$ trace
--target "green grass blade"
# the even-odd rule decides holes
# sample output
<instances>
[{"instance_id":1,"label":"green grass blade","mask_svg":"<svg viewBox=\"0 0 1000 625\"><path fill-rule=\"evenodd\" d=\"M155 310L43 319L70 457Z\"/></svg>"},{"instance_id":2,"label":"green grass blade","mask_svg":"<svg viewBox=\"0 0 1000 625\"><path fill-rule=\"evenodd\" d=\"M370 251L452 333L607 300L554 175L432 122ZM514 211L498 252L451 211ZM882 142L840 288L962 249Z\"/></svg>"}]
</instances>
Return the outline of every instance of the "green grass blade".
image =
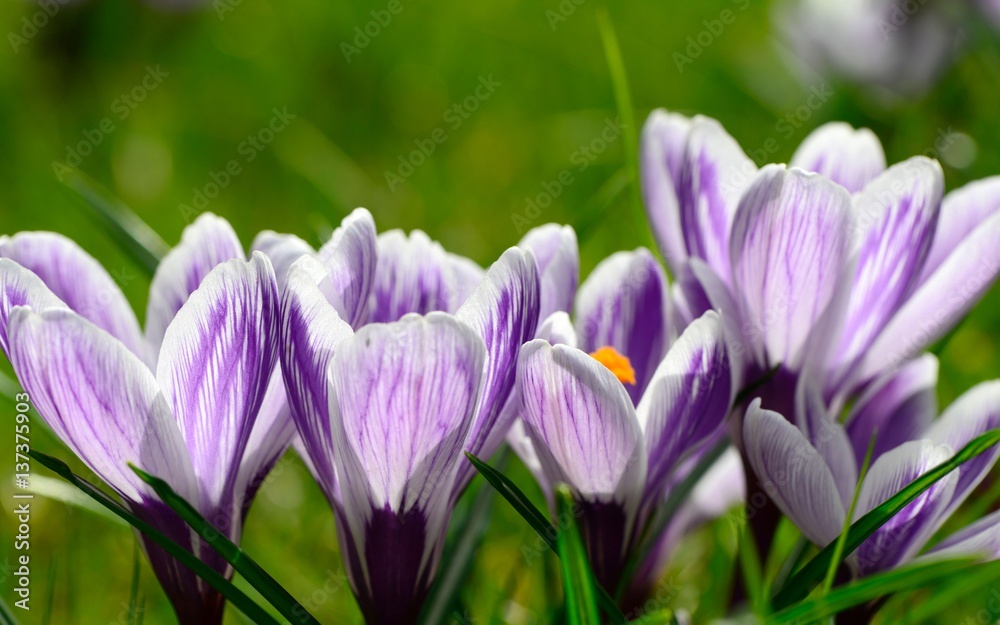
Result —
<instances>
[{"instance_id":1,"label":"green grass blade","mask_svg":"<svg viewBox=\"0 0 1000 625\"><path fill-rule=\"evenodd\" d=\"M420 622L429 625L446 622L446 616L454 604L471 565L472 560L489 524L496 489L484 484L477 493L468 513L455 527L454 534L457 538L454 543L446 549L442 559L437 578L427 598ZM498 462L501 467L505 465L509 455L506 447Z\"/></svg>"},{"instance_id":2,"label":"green grass blade","mask_svg":"<svg viewBox=\"0 0 1000 625\"><path fill-rule=\"evenodd\" d=\"M752 612L759 616L765 614L767 600L764 594L765 587L763 582L764 578L760 555L754 536L748 524L744 524L739 541L738 550L739 563L749 596Z\"/></svg>"},{"instance_id":3,"label":"green grass blade","mask_svg":"<svg viewBox=\"0 0 1000 625\"><path fill-rule=\"evenodd\" d=\"M998 563L979 565L972 559L922 562L863 578L833 590L825 596L805 601L785 609L771 617L768 622L775 625L790 623L814 623L850 608L892 593L932 585L943 581L953 576L967 574L977 566L990 566Z\"/></svg>"},{"instance_id":4,"label":"green grass blade","mask_svg":"<svg viewBox=\"0 0 1000 625\"><path fill-rule=\"evenodd\" d=\"M557 546L562 568L566 610L569 625L601 625L597 606L594 577L588 561L579 525L573 521L574 500L569 488L563 484L556 489L556 498L558 518L570 520L562 527L558 528Z\"/></svg>"},{"instance_id":5,"label":"green grass blade","mask_svg":"<svg viewBox=\"0 0 1000 625\"><path fill-rule=\"evenodd\" d=\"M542 538L553 552L559 555L556 539L558 533L546 517L537 509L517 486L507 477L472 454L466 451L466 456L488 483L496 489L515 510ZM619 609L615 600L601 587L597 586L597 597L600 607L613 623L621 625L626 623L626 619Z\"/></svg>"},{"instance_id":6,"label":"green grass blade","mask_svg":"<svg viewBox=\"0 0 1000 625\"><path fill-rule=\"evenodd\" d=\"M0 625L19 625L11 610L2 597L0 597Z\"/></svg>"},{"instance_id":7,"label":"green grass blade","mask_svg":"<svg viewBox=\"0 0 1000 625\"><path fill-rule=\"evenodd\" d=\"M128 625L136 625L141 611L137 609L139 605L140 597L141 561L140 548L137 540L134 546L132 579L130 587L130 597L128 605Z\"/></svg>"},{"instance_id":8,"label":"green grass blade","mask_svg":"<svg viewBox=\"0 0 1000 625\"><path fill-rule=\"evenodd\" d=\"M597 18L609 71L612 80L616 105L623 130L623 145L628 176L631 202L639 234L652 242L651 230L647 225L642 203L639 184L638 147L638 135L634 118L633 109L623 57L615 30L606 10L602 8L597 10Z\"/></svg>"},{"instance_id":9,"label":"green grass blade","mask_svg":"<svg viewBox=\"0 0 1000 625\"><path fill-rule=\"evenodd\" d=\"M728 448L730 443L728 437L724 437L702 457L691 472L678 484L672 488L666 501L656 511L644 531L638 547L627 562L615 596L620 597L636 569L642 562L651 549L655 547L672 519L683 503L687 500L697 484Z\"/></svg>"},{"instance_id":10,"label":"green grass blade","mask_svg":"<svg viewBox=\"0 0 1000 625\"><path fill-rule=\"evenodd\" d=\"M319 625L318 621L285 590L281 585L238 546L221 533L198 512L192 505L176 494L165 481L130 464L133 471L144 481L151 486L164 503L177 513L200 537L220 555L255 589L281 614L294 623L302 623L308 625Z\"/></svg>"},{"instance_id":11,"label":"green grass blade","mask_svg":"<svg viewBox=\"0 0 1000 625\"><path fill-rule=\"evenodd\" d=\"M97 216L116 241L123 241L125 250L143 267L152 275L155 271L160 261L170 248L157 233L144 222L125 204L93 180L78 170L72 169L61 174L58 179L69 189L81 197Z\"/></svg>"},{"instance_id":12,"label":"green grass blade","mask_svg":"<svg viewBox=\"0 0 1000 625\"><path fill-rule=\"evenodd\" d=\"M36 461L72 484L150 539L217 590L236 608L260 625L279 625L277 621L231 582L188 551L130 512L120 504L96 487L73 473L69 466L57 459L32 449L28 454Z\"/></svg>"},{"instance_id":13,"label":"green grass blade","mask_svg":"<svg viewBox=\"0 0 1000 625\"><path fill-rule=\"evenodd\" d=\"M54 603L56 578L57 572L55 562L51 562L48 570L47 587L45 607L42 618L42 625L49 625L52 621L51 617Z\"/></svg>"},{"instance_id":14,"label":"green grass blade","mask_svg":"<svg viewBox=\"0 0 1000 625\"><path fill-rule=\"evenodd\" d=\"M1000 442L1000 429L988 431L974 439L951 458L914 480L889 499L866 514L852 524L843 547L843 553L845 557L854 552L860 545L886 522L935 483L965 462L983 453ZM821 581L831 562L837 545L836 541L822 550L794 576L784 588L774 597L773 605L776 610L782 610L806 597L814 586Z\"/></svg>"},{"instance_id":15,"label":"green grass blade","mask_svg":"<svg viewBox=\"0 0 1000 625\"><path fill-rule=\"evenodd\" d=\"M841 534L836 541L836 546L830 561L828 569L820 591L820 596L824 595L832 588L836 572L843 557L844 546L850 529L850 520L853 518L862 485L867 475L874 449L877 432L873 432L852 498L851 502L844 521Z\"/></svg>"}]
</instances>

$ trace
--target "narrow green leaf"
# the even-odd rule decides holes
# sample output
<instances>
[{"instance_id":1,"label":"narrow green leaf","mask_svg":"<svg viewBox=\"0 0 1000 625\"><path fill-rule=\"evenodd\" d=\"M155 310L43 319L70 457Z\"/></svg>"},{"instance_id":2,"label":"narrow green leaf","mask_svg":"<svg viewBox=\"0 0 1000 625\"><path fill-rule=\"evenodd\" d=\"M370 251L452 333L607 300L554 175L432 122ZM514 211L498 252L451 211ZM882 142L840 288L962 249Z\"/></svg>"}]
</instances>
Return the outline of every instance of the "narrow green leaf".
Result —
<instances>
[{"instance_id":1,"label":"narrow green leaf","mask_svg":"<svg viewBox=\"0 0 1000 625\"><path fill-rule=\"evenodd\" d=\"M472 454L466 451L466 456L479 472L504 498L515 510L542 538L553 552L559 555L555 539L558 533L546 517L537 509L517 486L507 477ZM609 618L617 625L622 625L626 623L626 619L619 609L615 600L601 587L597 586L597 597L600 607Z\"/></svg>"},{"instance_id":2,"label":"narrow green leaf","mask_svg":"<svg viewBox=\"0 0 1000 625\"><path fill-rule=\"evenodd\" d=\"M160 236L126 205L107 190L77 169L72 169L59 175L59 181L82 198L118 242L122 241L127 252L152 275L155 271L161 259L170 249Z\"/></svg>"},{"instance_id":3,"label":"narrow green leaf","mask_svg":"<svg viewBox=\"0 0 1000 625\"><path fill-rule=\"evenodd\" d=\"M33 476L31 484L33 494L53 500L80 509L123 527L129 527L126 522L97 503L78 489L63 481L45 476Z\"/></svg>"},{"instance_id":4,"label":"narrow green leaf","mask_svg":"<svg viewBox=\"0 0 1000 625\"><path fill-rule=\"evenodd\" d=\"M318 621L302 606L269 574L238 546L230 540L203 517L192 505L176 494L165 481L130 464L133 471L144 481L151 486L163 502L173 510L210 546L220 555L255 589L281 614L294 623L303 623L307 625L319 625Z\"/></svg>"},{"instance_id":5,"label":"narrow green leaf","mask_svg":"<svg viewBox=\"0 0 1000 625\"><path fill-rule=\"evenodd\" d=\"M571 491L564 483L556 488L556 499L558 518L570 520L563 526L558 528L557 545L561 563L567 616L570 625L600 625L600 619L597 607L594 576L589 564L579 526L574 520L574 501Z\"/></svg>"},{"instance_id":6,"label":"narrow green leaf","mask_svg":"<svg viewBox=\"0 0 1000 625\"><path fill-rule=\"evenodd\" d=\"M640 236L644 236L651 241L652 237L651 232L647 225L641 199L639 184L638 149L638 135L634 119L633 109L623 57L613 25L605 9L601 8L596 13L606 59L613 84L615 100L623 131L622 136L628 175L630 196L634 216Z\"/></svg>"},{"instance_id":7,"label":"narrow green leaf","mask_svg":"<svg viewBox=\"0 0 1000 625\"><path fill-rule=\"evenodd\" d=\"M999 563L977 564L975 559L962 559L959 560L920 562L860 579L835 589L825 596L805 601L774 614L767 622L776 625L787 623L814 623L850 608L873 600L891 593L913 589L938 583L953 576L967 574L977 566L991 566Z\"/></svg>"},{"instance_id":8,"label":"narrow green leaf","mask_svg":"<svg viewBox=\"0 0 1000 625\"><path fill-rule=\"evenodd\" d=\"M446 616L454 604L471 565L478 546L481 542L489 523L496 490L486 483L477 493L467 515L453 526L454 544L446 547L439 569L439 573L426 601L420 622L429 625L445 622ZM509 454L508 448L505 447L498 460L498 464L502 467L506 465Z\"/></svg>"},{"instance_id":9,"label":"narrow green leaf","mask_svg":"<svg viewBox=\"0 0 1000 625\"><path fill-rule=\"evenodd\" d=\"M852 524L843 547L843 557L849 556L869 537L891 518L935 483L965 462L983 453L1000 442L1000 429L988 431L974 439L952 457L913 481L883 503L876 507ZM806 597L814 586L821 581L831 562L837 545L835 541L822 550L794 576L784 588L774 597L773 605L776 610L782 610Z\"/></svg>"},{"instance_id":10,"label":"narrow green leaf","mask_svg":"<svg viewBox=\"0 0 1000 625\"><path fill-rule=\"evenodd\" d=\"M18 625L18 622L14 616L10 608L2 597L0 597L0 625Z\"/></svg>"},{"instance_id":11,"label":"narrow green leaf","mask_svg":"<svg viewBox=\"0 0 1000 625\"><path fill-rule=\"evenodd\" d=\"M766 607L767 599L764 593L764 575L759 551L749 524L744 524L742 530L738 547L739 561L743 577L745 581L753 613L757 615L764 615L767 611Z\"/></svg>"},{"instance_id":12,"label":"narrow green leaf","mask_svg":"<svg viewBox=\"0 0 1000 625\"><path fill-rule=\"evenodd\" d=\"M724 437L701 458L689 474L679 483L672 488L664 504L658 507L651 520L647 523L637 547L626 563L615 596L620 597L638 566L642 563L648 553L655 548L671 520L683 504L687 500L697 484L729 447L730 442L728 437Z\"/></svg>"},{"instance_id":13,"label":"narrow green leaf","mask_svg":"<svg viewBox=\"0 0 1000 625\"><path fill-rule=\"evenodd\" d=\"M843 557L844 545L848 535L852 518L853 518L862 485L867 475L874 449L877 431L873 431L853 495L842 528L842 532L836 541L836 546L830 561L828 569L820 591L820 596L824 595L832 588L836 572Z\"/></svg>"},{"instance_id":14,"label":"narrow green leaf","mask_svg":"<svg viewBox=\"0 0 1000 625\"><path fill-rule=\"evenodd\" d=\"M140 590L141 568L141 560L139 544L137 540L134 545L133 554L133 566L132 579L130 587L130 597L128 605L128 625L137 625L137 621L141 612L138 608L140 599L139 594Z\"/></svg>"},{"instance_id":15,"label":"narrow green leaf","mask_svg":"<svg viewBox=\"0 0 1000 625\"><path fill-rule=\"evenodd\" d=\"M42 618L42 625L50 625L54 602L56 575L57 570L55 562L51 562L48 569L46 601Z\"/></svg>"},{"instance_id":16,"label":"narrow green leaf","mask_svg":"<svg viewBox=\"0 0 1000 625\"><path fill-rule=\"evenodd\" d=\"M259 625L279 625L276 620L227 579L182 547L164 535L152 526L135 516L116 501L96 487L73 473L69 466L57 459L32 449L28 454L40 464L62 477L149 538L217 590L236 608L245 614Z\"/></svg>"}]
</instances>

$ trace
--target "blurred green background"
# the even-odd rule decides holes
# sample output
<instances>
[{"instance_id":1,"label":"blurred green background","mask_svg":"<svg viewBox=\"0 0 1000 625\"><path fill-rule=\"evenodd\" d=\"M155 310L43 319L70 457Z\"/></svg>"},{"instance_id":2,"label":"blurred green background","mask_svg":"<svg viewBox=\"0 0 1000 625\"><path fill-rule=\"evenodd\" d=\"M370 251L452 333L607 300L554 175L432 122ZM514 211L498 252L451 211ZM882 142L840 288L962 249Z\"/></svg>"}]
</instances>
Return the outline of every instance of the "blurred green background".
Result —
<instances>
[{"instance_id":1,"label":"blurred green background","mask_svg":"<svg viewBox=\"0 0 1000 625\"><path fill-rule=\"evenodd\" d=\"M756 149L773 137L780 148L769 160L786 161L811 128L833 119L871 127L883 141L890 163L932 149L940 133L964 133L957 147L941 155L949 189L999 172L1000 43L990 30L976 24L965 34L967 46L936 88L924 98L886 101L831 81L832 96L789 136L778 122L804 104L814 86L800 84L785 67L773 35L766 1L604 3L600 0L562 0L477 2L402 0L374 37L357 36L390 6L389 0L219 0L187 13L160 12L133 1L103 0L64 6L43 21L31 2L0 3L0 90L0 231L53 230L71 236L125 282L125 292L143 318L149 278L75 194L60 184L54 162L74 164L125 202L171 245L179 239L197 195L235 159L240 167L206 208L228 219L246 244L262 229L292 232L316 245L356 205L371 209L381 230L422 228L448 248L485 266L521 237L526 203L568 168L574 178L530 224L569 223L578 230L584 274L610 252L651 244L630 200L626 150L650 110L657 107L716 117L760 164ZM74 506L36 499L32 530L33 610L21 621L41 624L46 602L51 602L51 623L126 623L134 544L129 529ZM361 622L341 573L331 512L299 460L290 453L258 497L246 529L245 548L325 623ZM462 595L469 612L452 615L455 623L541 623L555 570L549 554L527 566L521 547L533 545L533 535L503 502L497 502L489 530ZM694 536L678 553L668 578L681 587L673 602L698 611L699 622L719 614L732 563L732 536L724 519ZM941 397L944 405L978 380L997 377L1000 292L995 289L941 351ZM619 39L636 121L600 153L580 152L619 116L596 15L606 9ZM2 564L12 556L11 484L0 483L0 593L12 598L10 569ZM144 623L174 623L167 604L143 561ZM675 57L725 9L737 17L679 71ZM955 623L983 608L989 593L960 600L938 623ZM70 452L36 428L33 446L67 459ZM276 108L294 116L278 133L265 133ZM528 473L514 460L512 476L541 501ZM437 135L434 153L420 160L409 155ZM4 399L0 428L13 424L13 406ZM404 178L399 159L423 162ZM226 622L246 622L232 609Z\"/></svg>"}]
</instances>

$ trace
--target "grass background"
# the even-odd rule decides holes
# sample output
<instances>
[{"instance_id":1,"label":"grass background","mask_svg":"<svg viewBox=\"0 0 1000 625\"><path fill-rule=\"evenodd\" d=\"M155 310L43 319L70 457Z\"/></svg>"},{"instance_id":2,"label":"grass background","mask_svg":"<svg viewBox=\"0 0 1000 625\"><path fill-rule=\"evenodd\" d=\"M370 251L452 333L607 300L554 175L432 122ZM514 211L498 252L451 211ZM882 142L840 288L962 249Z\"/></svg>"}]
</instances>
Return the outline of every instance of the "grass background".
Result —
<instances>
[{"instance_id":1,"label":"grass background","mask_svg":"<svg viewBox=\"0 0 1000 625\"><path fill-rule=\"evenodd\" d=\"M565 222L578 228L584 274L610 252L650 244L651 238L633 211L627 186L625 137L613 141L580 172L578 155L618 113L595 14L606 5L599 0L400 1L390 22L347 59L343 49L389 0L221 0L189 13L163 13L129 0L103 0L64 6L30 37L24 22L40 10L30 2L0 3L0 33L26 38L0 49L0 231L53 230L71 236L108 268L125 277L124 290L137 311L145 311L149 278L76 197L59 183L53 166L107 118L113 126L78 166L122 199L171 245L179 239L193 195L236 158L242 169L207 207L229 220L247 246L260 229L294 232L317 245L355 205L371 209L379 228L422 228L452 251L486 265L521 237L515 217L565 169L574 177L532 223ZM816 83L802 84L787 70L770 25L771 4L755 0L704 2L636 2L606 6L620 44L638 126L654 107L717 117L750 154L773 137L779 147L769 160L786 161L811 128L833 119L871 127L883 141L890 163L930 149L940 133L961 132L972 138L974 159L965 144L943 159L949 189L999 171L1000 44L997 35L978 22L971 23L954 65L927 96L888 101L830 80L831 97L789 136L777 123L805 103ZM45 603L51 601L51 623L125 623L134 545L130 530L73 506L36 499L32 527L33 609L23 623L42 623ZM290 454L258 497L246 529L244 547L325 623L360 623L356 606L342 578L331 512L300 462ZM535 543L529 529L499 500L462 595L469 612L455 615L455 622L544 623L555 570L550 554L528 563L521 548ZM699 623L719 614L732 565L732 533L725 519L693 536L679 551L667 579L679 588L671 604L697 609ZM996 288L943 348L940 392L943 406L977 381L997 376L1000 292ZM953 592L956 602L928 623L992 622L999 614L983 615L996 583L963 599L969 582L907 597L908 603ZM391 187L385 177L439 126L448 138L404 181ZM250 163L239 146L267 125L276 107L296 116ZM674 57L726 9L736 16L681 72ZM143 561L144 623L173 623L169 607ZM12 486L0 482L0 565L13 554ZM490 77L500 86L458 125L444 115ZM124 119L121 96L141 84L150 65L168 74ZM69 460L58 442L36 427L33 446ZM540 495L516 460L511 473L535 498ZM12 431L14 408L4 399L0 427ZM0 591L10 603L12 578L0 567ZM231 609L226 622L245 622Z\"/></svg>"}]
</instances>

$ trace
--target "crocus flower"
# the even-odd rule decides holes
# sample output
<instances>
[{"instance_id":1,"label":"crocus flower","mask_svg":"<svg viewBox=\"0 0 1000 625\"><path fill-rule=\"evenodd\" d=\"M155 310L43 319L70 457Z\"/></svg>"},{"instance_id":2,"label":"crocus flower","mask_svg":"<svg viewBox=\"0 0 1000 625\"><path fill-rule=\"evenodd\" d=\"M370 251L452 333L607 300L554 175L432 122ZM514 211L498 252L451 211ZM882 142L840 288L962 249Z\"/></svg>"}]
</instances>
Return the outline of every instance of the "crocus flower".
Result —
<instances>
[{"instance_id":1,"label":"crocus flower","mask_svg":"<svg viewBox=\"0 0 1000 625\"><path fill-rule=\"evenodd\" d=\"M518 366L518 386L522 404L522 419L539 462L545 489L559 483L569 484L581 508L579 521L595 576L604 587L613 591L648 519L664 498L670 481L682 460L717 435L728 412L731 399L730 371L726 365L722 323L716 313L710 311L690 325L644 380L644 391L636 406L627 389L641 379L624 358L606 351L591 355L571 344L553 344L541 338L527 343L521 350ZM552 332L571 341L574 334L563 314L563 329L553 328Z\"/></svg>"},{"instance_id":2,"label":"crocus flower","mask_svg":"<svg viewBox=\"0 0 1000 625\"><path fill-rule=\"evenodd\" d=\"M136 514L227 577L233 575L230 566L195 535L126 465L130 462L162 478L211 521L224 520L216 529L238 543L248 494L255 488L251 483L269 460L264 450L252 448L268 384L277 361L278 292L271 263L259 252L248 261L233 258L210 270L164 330L156 366L152 368L123 341L70 309L35 274L8 259L0 259L0 277L3 289L4 345L16 374L42 418L68 447L121 496L124 503ZM223 597L153 543L143 538L146 554L181 623L222 623ZM77 276L80 281L101 279L99 274Z\"/></svg>"},{"instance_id":3,"label":"crocus flower","mask_svg":"<svg viewBox=\"0 0 1000 625\"><path fill-rule=\"evenodd\" d=\"M820 127L799 147L791 168L769 165L758 171L716 121L654 112L643 134L644 189L651 223L679 280L688 309L695 314L710 307L724 310L731 356L739 366L741 384L753 382L780 365L769 389L762 391L764 407L794 418L793 398L802 370L818 370L827 399L850 397L875 380L898 369L953 327L996 280L1000 267L995 241L1000 234L1000 177L972 183L941 198L944 178L937 163L917 156L882 171L885 156L869 131L852 132L842 125Z\"/></svg>"},{"instance_id":4,"label":"crocus flower","mask_svg":"<svg viewBox=\"0 0 1000 625\"><path fill-rule=\"evenodd\" d=\"M812 84L822 77L845 80L873 90L880 95L917 95L930 88L954 58L961 37L962 22L951 11L934 3L915 4L900 0L846 0L839 2L827 2L823 0L786 0L775 7L774 20L783 43L789 46L786 55L805 83Z\"/></svg>"},{"instance_id":5,"label":"crocus flower","mask_svg":"<svg viewBox=\"0 0 1000 625\"><path fill-rule=\"evenodd\" d=\"M821 402L806 402L804 392L798 395L812 427L798 428L779 414L761 408L759 399L750 404L744 424L744 437L748 461L781 510L818 546L826 546L840 534L859 478L856 458L844 429L825 412ZM919 476L944 461L979 434L1000 426L1000 381L979 384L957 400L916 438L881 453L874 461L861 487L853 520L872 510ZM935 484L888 521L859 547L849 560L855 571L862 575L900 565L914 558L989 472L1000 454L1000 448L995 448L966 463ZM971 555L1000 558L1000 520L994 514L938 544L928 553L935 557ZM924 410L912 402L902 402L896 410Z\"/></svg>"},{"instance_id":6,"label":"crocus flower","mask_svg":"<svg viewBox=\"0 0 1000 625\"><path fill-rule=\"evenodd\" d=\"M111 335L155 374L169 366L160 350L177 315L215 267L232 259L245 259L239 239L226 221L206 212L184 231L180 244L163 258L152 280L144 333L115 280L100 264L69 239L53 233L23 233L0 239L5 291L0 314L0 336L6 349L7 315L14 306L27 305L38 311L53 307L67 307ZM249 437L233 441L233 457L209 453L203 437L216 431L219 438L232 435L210 422L215 413L179 409L172 404L161 414L188 419L193 425L182 429L185 444L193 451L188 462L202 487L200 497L225 497L228 502L202 501L202 512L217 528L238 543L244 517L264 478L291 443L296 431L288 409L280 368L272 367L262 400L239 407L230 426ZM345 317L354 320L366 307L374 265L375 231L371 216L361 208L345 219L330 241L317 252L296 237L262 232L252 246L268 253L276 273L275 288L280 289L289 265L303 254L315 255L337 279L324 286L334 293ZM178 611L200 623L221 618L222 598L152 544L146 546L153 568ZM267 327L241 328L239 332L265 332L268 342L257 346L272 351L277 322L272 314L270 289L265 309L254 314L266 315ZM191 538L171 515L166 531L183 545L191 545ZM135 502L135 491L122 489L117 472L110 477L94 469L129 502ZM239 483L226 482L223 493L209 491L221 487L207 483L228 473L239 473ZM219 323L243 323L236 308L220 312ZM221 370L217 375L223 379L214 393L224 394L234 381ZM172 483L170 471L160 472L143 464L141 457L129 458L142 467ZM216 557L206 545L193 545L206 561ZM226 303L253 306L255 301L228 301L219 294L217 308ZM142 490L145 508L156 509L158 503ZM219 334L214 339L221 345L239 336ZM204 405L226 404L222 397L211 396ZM215 561L214 565L225 571L225 562ZM130 275L123 273L116 278L126 282ZM247 336L248 346L261 342ZM233 465L229 468L216 466L215 461ZM86 463L98 461L81 454ZM243 393L255 392L251 384ZM225 330L226 325L207 326Z\"/></svg>"},{"instance_id":7,"label":"crocus flower","mask_svg":"<svg viewBox=\"0 0 1000 625\"><path fill-rule=\"evenodd\" d=\"M316 475L336 514L338 538L352 587L368 623L410 623L416 620L438 564L452 505L472 475L461 451L488 458L502 442L510 423L502 422L502 408L513 386L518 348L534 334L538 316L539 278L533 255L513 247L501 257L454 315L438 312L404 314L399 320L365 325L356 332L339 316L337 302L322 288L330 276L314 258L302 258L292 266L282 301L282 362L291 410ZM414 281L390 290L411 302L427 302L441 283L432 269Z\"/></svg>"}]
</instances>

